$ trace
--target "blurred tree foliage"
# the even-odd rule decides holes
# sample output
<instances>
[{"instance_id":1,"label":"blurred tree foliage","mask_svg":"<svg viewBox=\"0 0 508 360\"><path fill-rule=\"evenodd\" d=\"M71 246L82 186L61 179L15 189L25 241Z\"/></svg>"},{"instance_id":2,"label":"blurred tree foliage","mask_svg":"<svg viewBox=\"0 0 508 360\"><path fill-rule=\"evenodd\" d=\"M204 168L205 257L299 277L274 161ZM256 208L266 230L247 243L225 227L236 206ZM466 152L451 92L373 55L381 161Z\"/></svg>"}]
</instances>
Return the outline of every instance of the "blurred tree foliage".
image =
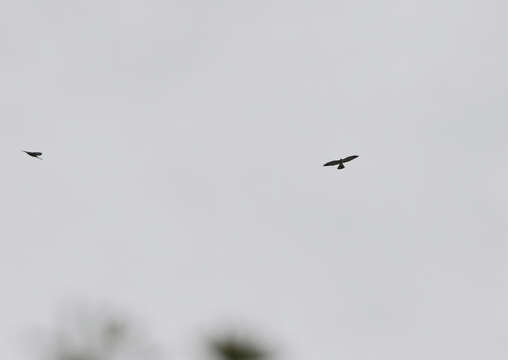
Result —
<instances>
[{"instance_id":1,"label":"blurred tree foliage","mask_svg":"<svg viewBox=\"0 0 508 360\"><path fill-rule=\"evenodd\" d=\"M157 347L147 340L146 332L141 331L126 317L108 309L99 309L92 307L76 307L65 313L53 330L45 331L42 353L42 360L157 360L162 359L162 354ZM271 358L269 353L264 347L254 341L248 336L240 336L229 332L224 335L215 337L207 343L207 357L220 360L262 360Z\"/></svg>"},{"instance_id":2,"label":"blurred tree foliage","mask_svg":"<svg viewBox=\"0 0 508 360\"><path fill-rule=\"evenodd\" d=\"M109 310L104 310L85 308L77 308L65 314L55 329L48 332L43 347L43 360L132 360L136 359L155 360L160 358L157 348L149 342L141 331L137 330L133 323L124 316Z\"/></svg>"},{"instance_id":3,"label":"blurred tree foliage","mask_svg":"<svg viewBox=\"0 0 508 360\"><path fill-rule=\"evenodd\" d=\"M221 359L224 360L256 360L267 359L269 354L261 345L255 343L251 340L233 335L227 335L227 336L210 341L210 348L211 352Z\"/></svg>"}]
</instances>

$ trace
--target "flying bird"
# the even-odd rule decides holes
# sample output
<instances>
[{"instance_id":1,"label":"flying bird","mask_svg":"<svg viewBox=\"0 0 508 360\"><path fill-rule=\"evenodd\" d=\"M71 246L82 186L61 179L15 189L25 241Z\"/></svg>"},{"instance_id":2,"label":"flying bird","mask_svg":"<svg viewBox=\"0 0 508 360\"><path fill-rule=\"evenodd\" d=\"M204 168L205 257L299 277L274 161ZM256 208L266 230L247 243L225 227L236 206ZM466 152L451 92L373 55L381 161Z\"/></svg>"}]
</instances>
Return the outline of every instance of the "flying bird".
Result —
<instances>
[{"instance_id":1,"label":"flying bird","mask_svg":"<svg viewBox=\"0 0 508 360\"><path fill-rule=\"evenodd\" d=\"M357 158L358 157L360 156L356 155L353 155L345 158L343 158L336 160L330 161L324 164L323 166L333 166L338 165L337 169L343 169L345 168L344 163L348 162Z\"/></svg>"},{"instance_id":2,"label":"flying bird","mask_svg":"<svg viewBox=\"0 0 508 360\"><path fill-rule=\"evenodd\" d=\"M41 152L37 152L23 151L24 152L30 156L41 160L43 159L39 157L43 154Z\"/></svg>"}]
</instances>

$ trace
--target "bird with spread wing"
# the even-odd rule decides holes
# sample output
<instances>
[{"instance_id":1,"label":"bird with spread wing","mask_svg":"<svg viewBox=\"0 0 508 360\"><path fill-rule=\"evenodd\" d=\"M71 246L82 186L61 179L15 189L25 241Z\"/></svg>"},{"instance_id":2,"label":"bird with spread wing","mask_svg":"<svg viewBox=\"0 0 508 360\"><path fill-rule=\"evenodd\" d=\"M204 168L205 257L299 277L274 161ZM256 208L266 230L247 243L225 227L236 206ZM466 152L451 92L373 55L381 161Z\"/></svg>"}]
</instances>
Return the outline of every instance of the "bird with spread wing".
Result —
<instances>
[{"instance_id":1,"label":"bird with spread wing","mask_svg":"<svg viewBox=\"0 0 508 360\"><path fill-rule=\"evenodd\" d=\"M30 156L41 160L43 159L39 157L43 154L41 152L37 152L23 151L24 152Z\"/></svg>"},{"instance_id":2,"label":"bird with spread wing","mask_svg":"<svg viewBox=\"0 0 508 360\"><path fill-rule=\"evenodd\" d=\"M351 161L360 156L356 155L353 155L351 156L350 156L336 160L330 161L324 164L323 166L333 166L338 165L337 169L343 169L345 168L344 163Z\"/></svg>"}]
</instances>

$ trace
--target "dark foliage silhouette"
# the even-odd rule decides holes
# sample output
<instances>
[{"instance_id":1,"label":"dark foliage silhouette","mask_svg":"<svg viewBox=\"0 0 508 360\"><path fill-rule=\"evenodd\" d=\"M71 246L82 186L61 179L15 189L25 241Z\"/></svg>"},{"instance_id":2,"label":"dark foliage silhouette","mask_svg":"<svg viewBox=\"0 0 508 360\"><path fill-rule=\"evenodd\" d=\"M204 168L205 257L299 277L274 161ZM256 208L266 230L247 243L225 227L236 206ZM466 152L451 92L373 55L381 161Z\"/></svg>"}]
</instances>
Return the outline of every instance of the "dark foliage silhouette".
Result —
<instances>
[{"instance_id":1,"label":"dark foliage silhouette","mask_svg":"<svg viewBox=\"0 0 508 360\"><path fill-rule=\"evenodd\" d=\"M65 312L61 312L55 327L50 330L39 331L37 339L37 359L44 360L157 360L167 359L159 346L155 345L147 340L146 332L142 332L122 314L107 308L92 306L73 306ZM205 360L265 360L274 359L274 351L264 346L252 337L232 331L228 331L209 338L205 341L206 351L201 358Z\"/></svg>"},{"instance_id":2,"label":"dark foliage silhouette","mask_svg":"<svg viewBox=\"0 0 508 360\"><path fill-rule=\"evenodd\" d=\"M269 353L260 345L253 342L253 341L246 338L241 338L231 335L229 335L222 338L215 339L210 342L210 351L222 360L254 360L269 359Z\"/></svg>"}]
</instances>

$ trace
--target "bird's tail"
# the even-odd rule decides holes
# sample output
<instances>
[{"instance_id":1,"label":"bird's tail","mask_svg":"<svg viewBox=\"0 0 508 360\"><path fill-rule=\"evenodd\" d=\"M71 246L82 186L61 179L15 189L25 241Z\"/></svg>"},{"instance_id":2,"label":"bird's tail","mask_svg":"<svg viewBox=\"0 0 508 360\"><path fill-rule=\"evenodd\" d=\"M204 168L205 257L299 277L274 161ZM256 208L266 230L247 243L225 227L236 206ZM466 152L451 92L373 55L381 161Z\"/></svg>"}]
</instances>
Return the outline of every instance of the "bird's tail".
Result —
<instances>
[{"instance_id":1,"label":"bird's tail","mask_svg":"<svg viewBox=\"0 0 508 360\"><path fill-rule=\"evenodd\" d=\"M338 169L344 169L345 167L343 163L341 162L337 168Z\"/></svg>"}]
</instances>

